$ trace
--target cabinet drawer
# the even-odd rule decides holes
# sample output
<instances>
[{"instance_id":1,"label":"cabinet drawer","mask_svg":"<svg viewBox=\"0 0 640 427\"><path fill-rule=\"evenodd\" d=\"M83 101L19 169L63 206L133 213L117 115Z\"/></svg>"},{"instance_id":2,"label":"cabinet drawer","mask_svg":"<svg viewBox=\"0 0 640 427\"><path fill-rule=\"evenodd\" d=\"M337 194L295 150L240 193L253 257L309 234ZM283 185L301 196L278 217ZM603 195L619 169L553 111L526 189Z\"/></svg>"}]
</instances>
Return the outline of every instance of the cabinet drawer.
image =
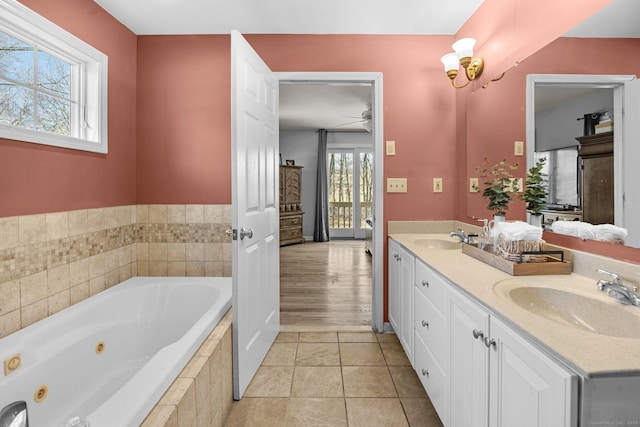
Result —
<instances>
[{"instance_id":1,"label":"cabinet drawer","mask_svg":"<svg viewBox=\"0 0 640 427\"><path fill-rule=\"evenodd\" d=\"M421 261L417 260L415 264L415 281L416 285L423 294L435 307L440 313L445 314L446 303L445 298L447 283L441 276Z\"/></svg>"},{"instance_id":2,"label":"cabinet drawer","mask_svg":"<svg viewBox=\"0 0 640 427\"><path fill-rule=\"evenodd\" d=\"M294 239L302 238L302 229L300 228L290 228L288 229L280 229L280 240L283 241L287 240Z\"/></svg>"},{"instance_id":3,"label":"cabinet drawer","mask_svg":"<svg viewBox=\"0 0 640 427\"><path fill-rule=\"evenodd\" d=\"M299 226L302 224L302 217L301 215L298 215L294 216L280 217L280 227Z\"/></svg>"},{"instance_id":4,"label":"cabinet drawer","mask_svg":"<svg viewBox=\"0 0 640 427\"><path fill-rule=\"evenodd\" d=\"M444 425L447 425L448 405L448 381L445 373L442 367L437 363L418 333L416 333L414 347L415 354L414 363L415 370L432 403Z\"/></svg>"},{"instance_id":5,"label":"cabinet drawer","mask_svg":"<svg viewBox=\"0 0 640 427\"><path fill-rule=\"evenodd\" d=\"M436 360L442 367L446 366L447 323L445 317L433 305L416 286L414 294L414 327L417 334L421 337Z\"/></svg>"}]
</instances>

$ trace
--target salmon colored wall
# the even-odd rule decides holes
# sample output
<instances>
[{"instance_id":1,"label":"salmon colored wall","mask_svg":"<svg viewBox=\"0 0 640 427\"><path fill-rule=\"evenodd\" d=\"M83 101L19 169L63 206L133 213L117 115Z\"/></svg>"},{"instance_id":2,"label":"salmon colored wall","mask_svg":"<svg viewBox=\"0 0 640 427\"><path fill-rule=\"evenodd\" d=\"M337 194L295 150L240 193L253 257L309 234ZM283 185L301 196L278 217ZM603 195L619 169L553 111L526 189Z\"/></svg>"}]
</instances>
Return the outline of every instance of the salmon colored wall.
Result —
<instances>
[{"instance_id":1,"label":"salmon colored wall","mask_svg":"<svg viewBox=\"0 0 640 427\"><path fill-rule=\"evenodd\" d=\"M0 139L0 217L86 208L131 204L135 203L135 147L136 111L135 107L136 85L136 36L91 0L25 0L21 2L109 56L109 153L104 155L10 140Z\"/></svg>"},{"instance_id":2,"label":"salmon colored wall","mask_svg":"<svg viewBox=\"0 0 640 427\"><path fill-rule=\"evenodd\" d=\"M534 1L526 0L486 0L462 27L457 34L457 38L470 37L477 39L477 45L473 52L485 59L485 72L473 86L478 89L485 83L498 76L503 72L510 69L604 7L613 0L591 0L571 1L543 0Z\"/></svg>"},{"instance_id":3,"label":"salmon colored wall","mask_svg":"<svg viewBox=\"0 0 640 427\"><path fill-rule=\"evenodd\" d=\"M383 72L384 124L384 138L396 140L396 156L385 158L385 175L389 177L408 177L408 193L385 195L385 217L396 220L449 219L455 214L455 96L441 68L439 58L452 42L452 37L421 36L248 35L247 39L273 71ZM230 103L229 38L225 36L153 36L138 38L138 203L230 203ZM431 192L432 177L443 177L445 192L438 194Z\"/></svg>"},{"instance_id":4,"label":"salmon colored wall","mask_svg":"<svg viewBox=\"0 0 640 427\"><path fill-rule=\"evenodd\" d=\"M208 35L189 36L139 36L138 41L138 59L137 202L144 204L150 203L169 204L231 204L230 89L230 36Z\"/></svg>"},{"instance_id":5,"label":"salmon colored wall","mask_svg":"<svg viewBox=\"0 0 640 427\"><path fill-rule=\"evenodd\" d=\"M511 163L521 162L516 176L524 177L526 173L526 157L513 157L513 144L515 140L526 141L526 78L528 74L610 74L635 75L640 69L640 39L597 39L559 38L522 62L519 66L508 71L502 80L491 83L487 90L466 91L465 96L468 108L466 138L459 137L459 142L464 144L467 152L467 165L460 169L460 180L468 183L468 178L476 176L475 167L481 165L484 157L488 155L492 163L504 159ZM457 209L457 219L474 224L476 218L483 218L491 215L486 209L486 201L478 194L468 193L467 187L460 186L461 195ZM640 250L630 248L616 249L615 254L611 245L593 245L593 252L640 263ZM524 202L517 200L511 205L506 219L525 220L525 209ZM589 249L592 242L584 242L574 248L581 250ZM555 237L548 234L547 239L551 242ZM458 102L465 102L459 97ZM458 133L463 133L459 126Z\"/></svg>"}]
</instances>

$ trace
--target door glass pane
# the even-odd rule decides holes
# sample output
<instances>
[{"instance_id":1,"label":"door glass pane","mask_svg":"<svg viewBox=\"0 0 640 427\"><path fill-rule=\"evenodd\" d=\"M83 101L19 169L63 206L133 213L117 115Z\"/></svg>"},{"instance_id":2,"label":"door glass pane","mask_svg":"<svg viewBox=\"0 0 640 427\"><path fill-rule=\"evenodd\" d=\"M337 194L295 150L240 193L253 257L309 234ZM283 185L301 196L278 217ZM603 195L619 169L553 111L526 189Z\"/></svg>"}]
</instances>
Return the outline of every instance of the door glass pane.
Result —
<instances>
[{"instance_id":1,"label":"door glass pane","mask_svg":"<svg viewBox=\"0 0 640 427\"><path fill-rule=\"evenodd\" d=\"M372 216L373 188L373 154L371 151L366 153L360 153L360 183L359 187L360 195L360 228L364 228L366 218Z\"/></svg>"},{"instance_id":2,"label":"door glass pane","mask_svg":"<svg viewBox=\"0 0 640 427\"><path fill-rule=\"evenodd\" d=\"M352 206L353 202L353 152L331 152L329 155L329 222L330 228L353 228L353 210Z\"/></svg>"}]
</instances>

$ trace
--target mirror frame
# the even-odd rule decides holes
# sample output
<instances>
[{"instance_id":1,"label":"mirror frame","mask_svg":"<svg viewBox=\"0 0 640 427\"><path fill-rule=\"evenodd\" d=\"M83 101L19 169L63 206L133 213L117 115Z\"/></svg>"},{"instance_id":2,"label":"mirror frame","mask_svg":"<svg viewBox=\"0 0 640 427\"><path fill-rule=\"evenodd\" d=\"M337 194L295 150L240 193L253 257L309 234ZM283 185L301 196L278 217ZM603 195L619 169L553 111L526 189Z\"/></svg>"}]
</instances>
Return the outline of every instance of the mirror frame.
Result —
<instances>
[{"instance_id":1,"label":"mirror frame","mask_svg":"<svg viewBox=\"0 0 640 427\"><path fill-rule=\"evenodd\" d=\"M534 165L535 139L535 85L554 86L597 87L614 89L614 111L619 112L616 117L616 122L620 131L614 133L614 208L615 216L614 223L623 225L623 199L624 189L622 184L623 180L622 150L624 121L623 110L623 104L625 84L635 79L636 75L589 75L567 74L527 74L526 97L526 160L527 170Z\"/></svg>"}]
</instances>

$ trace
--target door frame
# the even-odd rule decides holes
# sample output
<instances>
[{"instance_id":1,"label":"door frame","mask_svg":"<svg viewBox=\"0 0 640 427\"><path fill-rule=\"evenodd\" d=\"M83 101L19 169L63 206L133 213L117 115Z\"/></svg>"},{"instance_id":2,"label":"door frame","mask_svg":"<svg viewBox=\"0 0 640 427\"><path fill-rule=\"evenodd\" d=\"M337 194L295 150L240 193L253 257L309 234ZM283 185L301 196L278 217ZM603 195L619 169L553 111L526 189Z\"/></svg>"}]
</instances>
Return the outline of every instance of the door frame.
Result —
<instances>
[{"instance_id":1,"label":"door frame","mask_svg":"<svg viewBox=\"0 0 640 427\"><path fill-rule=\"evenodd\" d=\"M382 73L378 72L276 72L275 75L281 83L361 83L372 84L372 114L373 124L372 131L374 142L374 191L373 212L374 222L373 241L372 270L372 327L375 332L382 333L384 329L383 249L383 239L384 223L383 208L384 194L383 171L384 167L383 136L383 124Z\"/></svg>"}]
</instances>

